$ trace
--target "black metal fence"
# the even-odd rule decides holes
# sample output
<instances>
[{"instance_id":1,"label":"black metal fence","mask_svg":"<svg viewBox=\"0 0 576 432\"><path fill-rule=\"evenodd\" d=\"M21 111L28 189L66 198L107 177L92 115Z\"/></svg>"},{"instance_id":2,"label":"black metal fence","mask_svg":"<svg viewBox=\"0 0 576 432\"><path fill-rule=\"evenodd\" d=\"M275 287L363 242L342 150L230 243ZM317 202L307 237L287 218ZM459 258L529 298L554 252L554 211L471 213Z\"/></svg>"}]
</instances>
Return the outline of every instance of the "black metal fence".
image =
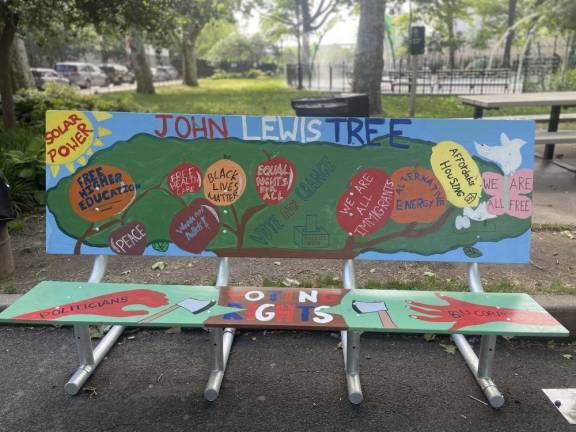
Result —
<instances>
[{"instance_id":1,"label":"black metal fence","mask_svg":"<svg viewBox=\"0 0 576 432\"><path fill-rule=\"evenodd\" d=\"M452 70L443 70L435 72L425 70L418 72L416 86L417 94L431 95L435 94L446 95L512 93L521 92L522 86L517 80L516 74L510 69L456 69ZM408 71L391 70L383 72L382 85L382 94L406 94L410 92L410 75Z\"/></svg>"},{"instance_id":2,"label":"black metal fence","mask_svg":"<svg viewBox=\"0 0 576 432\"><path fill-rule=\"evenodd\" d=\"M511 69L460 69L432 71L427 66L419 70L416 85L417 94L428 95L444 95L479 94L511 93L522 92L523 80L523 74L519 79L517 73ZM342 92L349 92L352 88L352 65L344 62L333 64L315 64L310 67L306 65L287 65L286 70L288 85L295 88L301 87L303 88ZM397 68L385 70L382 77L382 94L409 94L411 85L410 70L401 62Z\"/></svg>"},{"instance_id":3,"label":"black metal fence","mask_svg":"<svg viewBox=\"0 0 576 432\"><path fill-rule=\"evenodd\" d=\"M303 88L345 92L351 89L352 66L345 62L342 63L305 65L290 64L286 65L286 72L287 82L290 87L297 88Z\"/></svg>"}]
</instances>

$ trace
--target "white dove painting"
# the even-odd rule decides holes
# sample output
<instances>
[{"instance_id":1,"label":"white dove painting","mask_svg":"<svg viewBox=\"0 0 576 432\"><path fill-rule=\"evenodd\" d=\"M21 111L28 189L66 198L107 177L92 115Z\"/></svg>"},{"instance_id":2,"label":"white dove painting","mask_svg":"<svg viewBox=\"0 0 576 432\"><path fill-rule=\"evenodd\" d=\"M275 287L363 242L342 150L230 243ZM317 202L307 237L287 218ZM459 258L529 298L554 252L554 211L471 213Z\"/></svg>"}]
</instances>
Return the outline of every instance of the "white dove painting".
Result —
<instances>
[{"instance_id":1,"label":"white dove painting","mask_svg":"<svg viewBox=\"0 0 576 432\"><path fill-rule=\"evenodd\" d=\"M470 228L470 219L479 222L491 219L498 217L488 212L487 207L487 202L481 202L475 210L470 207L463 208L463 216L457 216L455 220L455 226L457 230L466 229Z\"/></svg>"},{"instance_id":2,"label":"white dove painting","mask_svg":"<svg viewBox=\"0 0 576 432\"><path fill-rule=\"evenodd\" d=\"M495 163L502 169L504 175L508 176L514 173L520 166L522 162L521 147L526 144L526 141L518 138L514 139L510 139L506 133L500 133L500 146L490 146L486 144L480 144L475 141L475 147L478 154L482 158Z\"/></svg>"}]
</instances>

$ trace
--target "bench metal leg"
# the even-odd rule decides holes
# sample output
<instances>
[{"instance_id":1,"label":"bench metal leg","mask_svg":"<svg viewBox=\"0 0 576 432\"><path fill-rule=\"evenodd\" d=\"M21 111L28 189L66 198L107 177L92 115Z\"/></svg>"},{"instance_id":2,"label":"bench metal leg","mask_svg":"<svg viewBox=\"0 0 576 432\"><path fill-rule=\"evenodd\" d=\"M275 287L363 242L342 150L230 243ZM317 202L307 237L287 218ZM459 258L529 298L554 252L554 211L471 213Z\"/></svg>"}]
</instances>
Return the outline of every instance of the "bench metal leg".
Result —
<instances>
[{"instance_id":1,"label":"bench metal leg","mask_svg":"<svg viewBox=\"0 0 576 432\"><path fill-rule=\"evenodd\" d=\"M492 379L492 368L495 352L497 335L486 335L481 337L481 344L478 358L472 348L464 336L460 334L453 334L452 339L458 348L488 401L493 408L501 408L504 404L504 397L498 389ZM480 280L478 267L477 263L469 264L468 272L469 288L471 292L483 292L483 288Z\"/></svg>"},{"instance_id":2,"label":"bench metal leg","mask_svg":"<svg viewBox=\"0 0 576 432\"><path fill-rule=\"evenodd\" d=\"M548 132L554 132L558 131L559 122L561 111L562 106L552 106L551 109L550 117L548 125ZM555 144L546 144L545 147L543 157L544 160L551 160L554 158Z\"/></svg>"},{"instance_id":3,"label":"bench metal leg","mask_svg":"<svg viewBox=\"0 0 576 432\"><path fill-rule=\"evenodd\" d=\"M494 352L494 348L488 353L483 351L481 346L480 359L476 355L464 336L460 334L453 334L452 338L465 360L481 389L484 393L488 401L493 408L499 408L503 406L505 401L503 396L491 378L490 370L492 363ZM489 336L482 336L482 346L495 346L496 336L491 335Z\"/></svg>"},{"instance_id":4,"label":"bench metal leg","mask_svg":"<svg viewBox=\"0 0 576 432\"><path fill-rule=\"evenodd\" d=\"M211 344L210 357L210 373L204 393L205 400L212 401L217 399L225 372L230 352L234 337L234 328L228 328L224 329L220 328L210 329L210 340Z\"/></svg>"},{"instance_id":5,"label":"bench metal leg","mask_svg":"<svg viewBox=\"0 0 576 432\"><path fill-rule=\"evenodd\" d=\"M204 391L204 396L206 400L213 401L217 399L226 368L231 348L234 338L235 328L213 328L209 330L210 334L210 372L207 384ZM229 262L227 257L220 259L217 277L216 286L223 287L228 285L229 277Z\"/></svg>"},{"instance_id":6,"label":"bench metal leg","mask_svg":"<svg viewBox=\"0 0 576 432\"><path fill-rule=\"evenodd\" d=\"M78 351L80 366L70 379L64 386L65 392L70 395L77 394L121 335L124 330L123 326L113 326L102 339L97 346L93 348L88 325L74 325L74 337L76 341ZM88 282L93 283L100 283L106 273L107 261L107 256L100 255L95 258L91 275Z\"/></svg>"},{"instance_id":7,"label":"bench metal leg","mask_svg":"<svg viewBox=\"0 0 576 432\"><path fill-rule=\"evenodd\" d=\"M360 404L363 400L360 378L360 340L361 332L347 331L341 331L342 352L343 352L346 377L349 401L354 404ZM354 269L354 263L352 259L344 260L343 273L343 287L346 289L356 289L356 284Z\"/></svg>"}]
</instances>

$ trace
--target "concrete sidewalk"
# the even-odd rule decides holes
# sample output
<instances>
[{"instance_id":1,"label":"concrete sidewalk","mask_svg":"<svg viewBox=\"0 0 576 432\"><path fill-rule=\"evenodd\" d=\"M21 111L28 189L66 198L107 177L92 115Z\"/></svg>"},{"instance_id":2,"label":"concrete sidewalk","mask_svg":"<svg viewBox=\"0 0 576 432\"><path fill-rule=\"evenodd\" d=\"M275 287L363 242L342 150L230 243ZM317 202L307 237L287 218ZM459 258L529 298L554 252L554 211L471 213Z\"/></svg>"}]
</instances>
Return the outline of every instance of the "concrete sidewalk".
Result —
<instances>
[{"instance_id":1,"label":"concrete sidewalk","mask_svg":"<svg viewBox=\"0 0 576 432\"><path fill-rule=\"evenodd\" d=\"M547 161L536 157L534 165L535 176L534 181L535 189L533 195L534 201L532 222L539 224L559 224L576 226L576 173L562 167L551 161ZM567 165L576 168L576 145L557 145L555 149L556 155L561 157L555 160L563 165ZM541 155L545 146L537 146L536 153Z\"/></svg>"},{"instance_id":2,"label":"concrete sidewalk","mask_svg":"<svg viewBox=\"0 0 576 432\"><path fill-rule=\"evenodd\" d=\"M447 353L439 343L448 344L448 339L427 342L420 336L363 335L361 350L361 373L365 403L353 407L347 400L342 355L336 334L296 332L242 333L235 341L220 398L214 403L207 403L202 396L207 377L208 335L201 330L170 335L162 331L143 330L123 337L79 396L71 397L64 393L63 386L77 364L73 335L69 329L0 327L0 380L3 390L0 394L0 432L69 431L283 431L485 431L573 431L542 392L542 388L576 387L575 361L562 358L575 347L521 339L501 342L496 352L495 379L508 402L498 411L484 405L484 397L460 355Z\"/></svg>"}]
</instances>

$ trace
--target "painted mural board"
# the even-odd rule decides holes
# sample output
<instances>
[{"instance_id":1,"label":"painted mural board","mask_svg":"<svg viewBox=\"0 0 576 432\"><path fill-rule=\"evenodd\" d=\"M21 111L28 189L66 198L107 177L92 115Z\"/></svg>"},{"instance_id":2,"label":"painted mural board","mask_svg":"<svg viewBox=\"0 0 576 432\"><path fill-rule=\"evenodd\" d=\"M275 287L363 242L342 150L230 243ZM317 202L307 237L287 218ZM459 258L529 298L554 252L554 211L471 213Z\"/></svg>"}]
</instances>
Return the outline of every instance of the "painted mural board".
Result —
<instances>
[{"instance_id":1,"label":"painted mural board","mask_svg":"<svg viewBox=\"0 0 576 432\"><path fill-rule=\"evenodd\" d=\"M344 330L383 332L488 334L528 336L568 336L568 331L528 295L512 293L480 293L345 289L223 287L131 284L60 282L42 282L0 314L0 322L46 324L117 324L129 326L163 326L259 328L265 329Z\"/></svg>"},{"instance_id":2,"label":"painted mural board","mask_svg":"<svg viewBox=\"0 0 576 432\"><path fill-rule=\"evenodd\" d=\"M529 262L533 180L534 122L522 121L356 118L314 118L49 111L46 119L47 253L71 254L164 255L204 255L257 257L352 258L370 259L497 262Z\"/></svg>"}]
</instances>

